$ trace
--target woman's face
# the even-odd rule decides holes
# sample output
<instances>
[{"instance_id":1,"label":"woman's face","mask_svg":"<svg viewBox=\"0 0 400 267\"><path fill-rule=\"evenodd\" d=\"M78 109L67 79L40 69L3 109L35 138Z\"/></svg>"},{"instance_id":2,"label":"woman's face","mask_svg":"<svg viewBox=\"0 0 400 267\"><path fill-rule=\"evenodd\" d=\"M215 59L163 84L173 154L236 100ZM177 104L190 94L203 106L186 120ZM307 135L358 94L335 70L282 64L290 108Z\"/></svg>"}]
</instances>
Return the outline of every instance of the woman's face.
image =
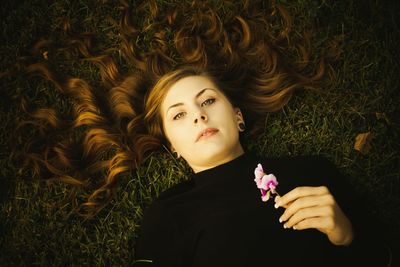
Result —
<instances>
[{"instance_id":1,"label":"woman's face","mask_svg":"<svg viewBox=\"0 0 400 267\"><path fill-rule=\"evenodd\" d=\"M210 79L204 76L188 76L177 81L168 91L161 105L161 109L164 131L168 140L170 141L172 150L177 152L185 159L195 172L201 171L221 164L231 160L242 154L243 150L239 141L239 136L238 123L243 121L242 114L238 108L234 108L225 96ZM201 135L206 129L210 131L203 136Z\"/></svg>"}]
</instances>

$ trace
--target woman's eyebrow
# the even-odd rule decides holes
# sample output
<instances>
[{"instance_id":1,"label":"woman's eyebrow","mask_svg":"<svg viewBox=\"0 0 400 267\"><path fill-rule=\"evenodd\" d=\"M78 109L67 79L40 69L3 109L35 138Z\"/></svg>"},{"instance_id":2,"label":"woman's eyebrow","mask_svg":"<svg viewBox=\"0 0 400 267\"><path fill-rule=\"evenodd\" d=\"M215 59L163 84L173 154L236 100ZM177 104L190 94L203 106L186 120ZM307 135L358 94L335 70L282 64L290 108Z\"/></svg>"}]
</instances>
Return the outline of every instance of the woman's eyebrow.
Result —
<instances>
[{"instance_id":1,"label":"woman's eyebrow","mask_svg":"<svg viewBox=\"0 0 400 267\"><path fill-rule=\"evenodd\" d=\"M206 90L211 90L215 91L215 89L211 88L205 88L201 90L201 91L197 93L195 97L196 99L200 97ZM171 105L167 110L166 115L170 109L178 106L185 105L182 103L178 103Z\"/></svg>"}]
</instances>

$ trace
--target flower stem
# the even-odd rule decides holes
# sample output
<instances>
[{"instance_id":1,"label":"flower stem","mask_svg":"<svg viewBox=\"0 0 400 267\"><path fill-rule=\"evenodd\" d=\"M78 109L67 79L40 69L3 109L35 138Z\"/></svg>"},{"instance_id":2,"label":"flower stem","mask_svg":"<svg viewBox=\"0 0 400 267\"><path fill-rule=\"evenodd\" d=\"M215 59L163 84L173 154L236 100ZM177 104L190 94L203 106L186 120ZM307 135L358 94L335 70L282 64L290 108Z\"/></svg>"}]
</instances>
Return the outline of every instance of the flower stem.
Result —
<instances>
[{"instance_id":1,"label":"flower stem","mask_svg":"<svg viewBox=\"0 0 400 267\"><path fill-rule=\"evenodd\" d=\"M280 194L275 190L277 189L271 189L272 193L276 194L277 196L281 197Z\"/></svg>"}]
</instances>

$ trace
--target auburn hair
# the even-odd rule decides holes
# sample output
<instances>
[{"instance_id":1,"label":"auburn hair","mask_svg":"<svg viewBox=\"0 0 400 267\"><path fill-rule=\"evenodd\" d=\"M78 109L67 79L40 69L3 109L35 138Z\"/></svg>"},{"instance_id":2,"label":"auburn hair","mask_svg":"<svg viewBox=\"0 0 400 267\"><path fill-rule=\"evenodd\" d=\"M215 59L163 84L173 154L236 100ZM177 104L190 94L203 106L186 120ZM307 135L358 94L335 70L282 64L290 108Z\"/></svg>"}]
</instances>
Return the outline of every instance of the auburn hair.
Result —
<instances>
[{"instance_id":1,"label":"auburn hair","mask_svg":"<svg viewBox=\"0 0 400 267\"><path fill-rule=\"evenodd\" d=\"M25 97L21 97L21 110L30 117L19 122L16 134L22 141L16 140L13 152L14 158L22 163L20 168L32 170L33 176L41 179L61 181L71 186L71 201L78 214L90 218L102 210L116 194L121 174L132 171L142 164L154 151L158 151L168 144L162 129L162 123L159 109L166 90L176 81L186 76L201 75L209 77L226 95L233 105L241 109L246 121L245 139L255 136L263 130L264 119L268 113L279 111L287 104L295 90L304 89L319 92L325 76L325 58L321 57L317 64L311 64L310 32L292 39L292 19L286 8L272 0L266 6L264 1L223 1L219 4L213 4L202 1L177 1L166 4L153 0L142 3L139 7L132 7L125 1L121 1L122 16L118 24L118 42L112 47L105 48L99 53L94 52L93 43L96 33L75 33L68 19L62 19L61 28L63 39L60 45L48 40L41 40L35 45L31 59L35 60L46 51L55 51L72 59L77 58L98 68L99 79L91 82L87 79L57 74L62 72L51 65L51 59L32 62L22 69L24 73L39 76L50 82L71 102L72 112L64 117L51 107L31 109ZM147 18L140 26L133 16L134 12L142 12ZM26 126L34 127L36 133L28 137L24 135Z\"/></svg>"}]
</instances>

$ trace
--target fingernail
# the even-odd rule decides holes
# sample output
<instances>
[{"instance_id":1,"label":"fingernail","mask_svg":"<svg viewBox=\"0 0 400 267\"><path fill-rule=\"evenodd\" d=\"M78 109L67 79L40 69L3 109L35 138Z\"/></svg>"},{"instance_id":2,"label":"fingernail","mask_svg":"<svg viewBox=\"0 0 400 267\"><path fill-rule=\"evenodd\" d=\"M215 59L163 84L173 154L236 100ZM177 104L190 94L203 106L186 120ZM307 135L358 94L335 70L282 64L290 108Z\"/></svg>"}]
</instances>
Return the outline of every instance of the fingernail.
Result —
<instances>
[{"instance_id":1,"label":"fingernail","mask_svg":"<svg viewBox=\"0 0 400 267\"><path fill-rule=\"evenodd\" d=\"M296 230L296 227L295 226L291 227L295 230Z\"/></svg>"},{"instance_id":2,"label":"fingernail","mask_svg":"<svg viewBox=\"0 0 400 267\"><path fill-rule=\"evenodd\" d=\"M276 210L279 206L276 202L274 206L275 208Z\"/></svg>"},{"instance_id":3,"label":"fingernail","mask_svg":"<svg viewBox=\"0 0 400 267\"><path fill-rule=\"evenodd\" d=\"M279 222L282 223L283 219L282 221L282 218L279 218Z\"/></svg>"},{"instance_id":4,"label":"fingernail","mask_svg":"<svg viewBox=\"0 0 400 267\"><path fill-rule=\"evenodd\" d=\"M283 226L286 230L287 227L285 223Z\"/></svg>"}]
</instances>

